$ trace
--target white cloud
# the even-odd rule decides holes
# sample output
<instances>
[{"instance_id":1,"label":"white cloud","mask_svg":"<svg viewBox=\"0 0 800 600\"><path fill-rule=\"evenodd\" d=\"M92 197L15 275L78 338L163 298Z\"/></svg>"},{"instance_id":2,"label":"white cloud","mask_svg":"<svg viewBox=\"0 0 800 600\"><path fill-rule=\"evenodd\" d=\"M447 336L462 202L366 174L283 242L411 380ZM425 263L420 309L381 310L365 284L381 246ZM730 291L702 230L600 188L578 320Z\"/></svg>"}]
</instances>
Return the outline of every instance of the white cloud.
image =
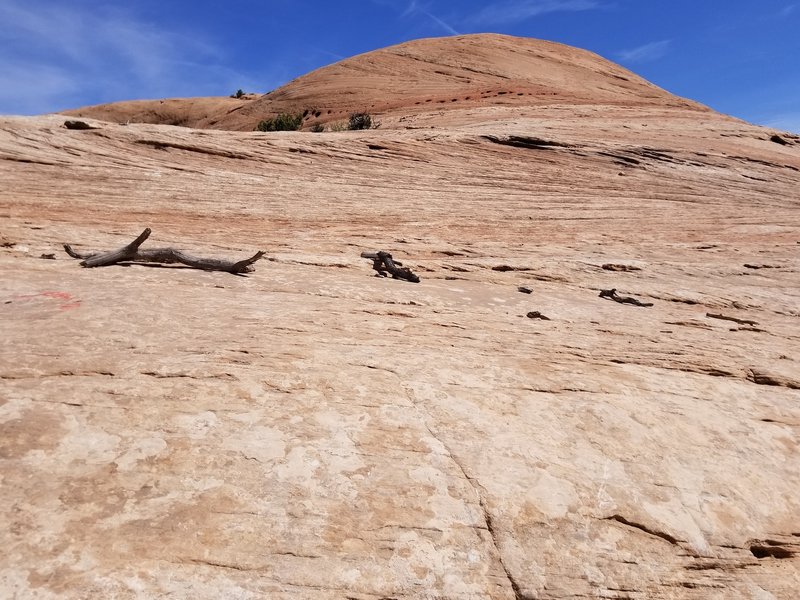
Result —
<instances>
[{"instance_id":1,"label":"white cloud","mask_svg":"<svg viewBox=\"0 0 800 600\"><path fill-rule=\"evenodd\" d=\"M519 22L549 13L560 12L574 12L594 9L599 7L599 2L595 0L507 0L488 5L469 20L480 25L495 25Z\"/></svg>"},{"instance_id":2,"label":"white cloud","mask_svg":"<svg viewBox=\"0 0 800 600\"><path fill-rule=\"evenodd\" d=\"M0 5L0 84L0 112L29 114L66 109L80 104L126 99L183 95L220 94L224 90L251 87L253 82L223 64L220 59L225 54L212 44L196 36L169 31L136 18L132 13L106 10L101 7L84 9L51 0L36 1L4 0Z\"/></svg>"},{"instance_id":3,"label":"white cloud","mask_svg":"<svg viewBox=\"0 0 800 600\"><path fill-rule=\"evenodd\" d=\"M664 40L650 43L631 49L621 51L617 53L621 61L631 63L639 63L653 61L661 58L666 55L671 44L671 40Z\"/></svg>"}]
</instances>

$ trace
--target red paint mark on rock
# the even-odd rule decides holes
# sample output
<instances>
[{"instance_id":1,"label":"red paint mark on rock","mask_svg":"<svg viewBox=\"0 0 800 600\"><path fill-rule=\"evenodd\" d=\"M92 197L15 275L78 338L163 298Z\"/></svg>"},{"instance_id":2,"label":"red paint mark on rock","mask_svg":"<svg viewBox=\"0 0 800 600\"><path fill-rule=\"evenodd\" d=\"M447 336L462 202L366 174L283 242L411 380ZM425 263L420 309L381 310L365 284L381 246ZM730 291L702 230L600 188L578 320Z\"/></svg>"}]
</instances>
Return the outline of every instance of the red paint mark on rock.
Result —
<instances>
[{"instance_id":1,"label":"red paint mark on rock","mask_svg":"<svg viewBox=\"0 0 800 600\"><path fill-rule=\"evenodd\" d=\"M40 298L45 298L62 301L59 307L62 310L68 310L80 307L81 305L81 300L76 298L70 293L62 291L45 291L36 294L20 295L15 295L13 300L20 301L28 301Z\"/></svg>"},{"instance_id":2,"label":"red paint mark on rock","mask_svg":"<svg viewBox=\"0 0 800 600\"><path fill-rule=\"evenodd\" d=\"M81 306L81 302L79 299L74 302L66 304L62 304L59 308L62 310L68 310L76 308L78 308Z\"/></svg>"},{"instance_id":3,"label":"red paint mark on rock","mask_svg":"<svg viewBox=\"0 0 800 600\"><path fill-rule=\"evenodd\" d=\"M51 298L58 299L62 300L67 301L73 300L73 296L68 292L56 291L47 291L42 293L39 295Z\"/></svg>"}]
</instances>

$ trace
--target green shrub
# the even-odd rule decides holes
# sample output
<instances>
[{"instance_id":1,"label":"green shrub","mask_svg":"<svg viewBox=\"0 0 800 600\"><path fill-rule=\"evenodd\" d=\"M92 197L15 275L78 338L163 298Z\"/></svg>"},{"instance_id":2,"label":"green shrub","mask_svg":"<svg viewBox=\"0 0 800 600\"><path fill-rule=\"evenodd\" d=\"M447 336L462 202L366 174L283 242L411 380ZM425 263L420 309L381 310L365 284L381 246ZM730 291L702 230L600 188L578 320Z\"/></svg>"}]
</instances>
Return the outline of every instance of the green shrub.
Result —
<instances>
[{"instance_id":1,"label":"green shrub","mask_svg":"<svg viewBox=\"0 0 800 600\"><path fill-rule=\"evenodd\" d=\"M264 132L283 131L295 131L300 129L303 118L303 114L292 114L282 113L271 119L265 119L258 123L256 130Z\"/></svg>"},{"instance_id":2,"label":"green shrub","mask_svg":"<svg viewBox=\"0 0 800 600\"><path fill-rule=\"evenodd\" d=\"M239 99L243 97L244 95L244 93L242 89L238 89L236 93L234 95L235 98Z\"/></svg>"},{"instance_id":3,"label":"green shrub","mask_svg":"<svg viewBox=\"0 0 800 600\"><path fill-rule=\"evenodd\" d=\"M312 126L311 125L310 131L315 133L319 133L324 132L325 128L323 124L319 123L317 123Z\"/></svg>"},{"instance_id":4,"label":"green shrub","mask_svg":"<svg viewBox=\"0 0 800 600\"><path fill-rule=\"evenodd\" d=\"M329 124L329 130L332 132L339 132L344 131L348 129L348 123L344 121L337 121Z\"/></svg>"},{"instance_id":5,"label":"green shrub","mask_svg":"<svg viewBox=\"0 0 800 600\"><path fill-rule=\"evenodd\" d=\"M348 130L358 130L371 129L373 125L371 114L364 112L350 114L348 125Z\"/></svg>"}]
</instances>

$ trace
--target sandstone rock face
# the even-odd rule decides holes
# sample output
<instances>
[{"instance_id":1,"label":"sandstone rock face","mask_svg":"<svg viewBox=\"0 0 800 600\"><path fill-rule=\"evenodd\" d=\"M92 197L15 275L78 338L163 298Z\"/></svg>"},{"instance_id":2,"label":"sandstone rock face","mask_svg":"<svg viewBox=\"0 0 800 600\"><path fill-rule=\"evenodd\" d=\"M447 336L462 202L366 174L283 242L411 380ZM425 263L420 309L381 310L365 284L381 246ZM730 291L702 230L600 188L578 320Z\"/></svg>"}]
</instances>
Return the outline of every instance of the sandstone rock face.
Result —
<instances>
[{"instance_id":1,"label":"sandstone rock face","mask_svg":"<svg viewBox=\"0 0 800 600\"><path fill-rule=\"evenodd\" d=\"M0 507L0 596L12 598L497 598L794 598L800 586L800 316L798 286L800 242L800 142L751 125L675 101L617 104L584 102L476 107L385 116L390 128L364 132L259 134L90 121L97 129L69 131L57 116L0 119L0 328ZM60 250L64 241L82 250L115 248L131 241L147 225L154 229L146 245L177 246L197 256L245 258L261 248L268 254L247 277L174 267L118 266L86 270ZM422 277L418 284L375 277L361 251L387 250ZM598 296L611 287L654 306L623 305ZM526 318L536 310L551 320Z\"/></svg>"},{"instance_id":2,"label":"sandstone rock face","mask_svg":"<svg viewBox=\"0 0 800 600\"><path fill-rule=\"evenodd\" d=\"M314 71L262 96L248 95L242 98L199 98L132 101L80 108L66 114L122 123L143 123L177 125L199 128L252 131L260 121L281 113L304 114L303 128L328 127L346 121L350 113L364 111L383 115L382 128L413 127L414 116L435 111L439 127L443 116L469 109L497 106L522 107L547 105L668 106L707 111L701 104L673 96L628 70L593 53L553 42L495 34L479 34L416 40L353 57Z\"/></svg>"},{"instance_id":3,"label":"sandstone rock face","mask_svg":"<svg viewBox=\"0 0 800 600\"><path fill-rule=\"evenodd\" d=\"M85 107L73 110L63 111L67 115L91 118L124 124L135 123L159 124L190 127L198 127L215 118L211 115L224 114L239 110L254 100L257 96L250 95L240 98L218 97L179 98L128 101Z\"/></svg>"}]
</instances>

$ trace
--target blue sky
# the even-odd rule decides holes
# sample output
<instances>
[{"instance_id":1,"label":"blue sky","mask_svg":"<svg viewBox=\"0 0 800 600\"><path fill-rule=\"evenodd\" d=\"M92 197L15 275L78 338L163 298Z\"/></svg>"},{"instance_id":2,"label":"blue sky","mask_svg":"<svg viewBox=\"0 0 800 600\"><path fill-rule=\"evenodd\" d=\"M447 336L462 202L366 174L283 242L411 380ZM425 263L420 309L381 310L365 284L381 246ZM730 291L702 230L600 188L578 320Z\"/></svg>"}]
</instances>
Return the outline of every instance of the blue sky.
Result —
<instances>
[{"instance_id":1,"label":"blue sky","mask_svg":"<svg viewBox=\"0 0 800 600\"><path fill-rule=\"evenodd\" d=\"M547 39L589 49L630 69L667 90L752 122L800 132L800 0L350 0L229 0L223 3L209 0L0 0L0 114L34 114L117 100L230 94L237 90L266 92L310 70L355 54L417 38L463 33L494 32Z\"/></svg>"}]
</instances>

